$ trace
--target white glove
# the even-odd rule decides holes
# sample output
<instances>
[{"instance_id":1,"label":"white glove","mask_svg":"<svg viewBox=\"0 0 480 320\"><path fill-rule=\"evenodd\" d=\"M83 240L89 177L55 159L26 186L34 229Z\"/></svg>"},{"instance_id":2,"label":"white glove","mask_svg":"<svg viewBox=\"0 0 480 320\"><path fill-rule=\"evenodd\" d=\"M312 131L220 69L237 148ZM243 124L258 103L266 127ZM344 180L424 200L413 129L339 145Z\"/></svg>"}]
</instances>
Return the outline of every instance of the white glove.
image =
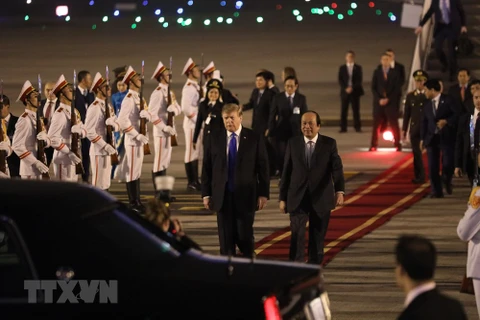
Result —
<instances>
[{"instance_id":1,"label":"white glove","mask_svg":"<svg viewBox=\"0 0 480 320\"><path fill-rule=\"evenodd\" d=\"M109 144L106 144L104 148L104 149L107 153L108 155L112 155L117 153L116 149Z\"/></svg>"},{"instance_id":2,"label":"white glove","mask_svg":"<svg viewBox=\"0 0 480 320\"><path fill-rule=\"evenodd\" d=\"M163 133L164 132L172 136L176 135L176 131L173 127L169 126L165 126L163 129Z\"/></svg>"},{"instance_id":3,"label":"white glove","mask_svg":"<svg viewBox=\"0 0 480 320\"><path fill-rule=\"evenodd\" d=\"M115 117L111 117L105 120L107 121L105 122L107 126L111 126L115 127L116 126Z\"/></svg>"},{"instance_id":4,"label":"white glove","mask_svg":"<svg viewBox=\"0 0 480 320\"><path fill-rule=\"evenodd\" d=\"M148 119L146 120L150 122L152 117L150 113L146 110L142 110L140 113L140 117L143 118Z\"/></svg>"},{"instance_id":5,"label":"white glove","mask_svg":"<svg viewBox=\"0 0 480 320\"><path fill-rule=\"evenodd\" d=\"M41 131L41 132L37 134L37 139L40 140L47 142L48 142L49 138L47 133L45 131Z\"/></svg>"},{"instance_id":6,"label":"white glove","mask_svg":"<svg viewBox=\"0 0 480 320\"><path fill-rule=\"evenodd\" d=\"M173 104L169 106L168 105L167 112L171 112L174 113L175 116L178 115L178 108Z\"/></svg>"},{"instance_id":7,"label":"white glove","mask_svg":"<svg viewBox=\"0 0 480 320\"><path fill-rule=\"evenodd\" d=\"M0 179L5 178L5 179L9 179L10 177L6 174L0 171Z\"/></svg>"},{"instance_id":8,"label":"white glove","mask_svg":"<svg viewBox=\"0 0 480 320\"><path fill-rule=\"evenodd\" d=\"M142 142L142 144L147 144L149 140L147 136L146 138L146 136L142 134L139 134L134 138L138 141Z\"/></svg>"},{"instance_id":9,"label":"white glove","mask_svg":"<svg viewBox=\"0 0 480 320\"><path fill-rule=\"evenodd\" d=\"M77 124L71 127L71 133L76 133L81 135L82 133L83 128L82 130L82 128L83 124L81 123L79 124Z\"/></svg>"},{"instance_id":10,"label":"white glove","mask_svg":"<svg viewBox=\"0 0 480 320\"><path fill-rule=\"evenodd\" d=\"M75 165L80 163L81 161L81 159L74 153L70 151L68 154L68 156L70 159Z\"/></svg>"},{"instance_id":11,"label":"white glove","mask_svg":"<svg viewBox=\"0 0 480 320\"><path fill-rule=\"evenodd\" d=\"M8 142L7 141L3 141L1 142L0 143L0 151L6 151L8 155L9 152L10 154L10 149L11 149Z\"/></svg>"},{"instance_id":12,"label":"white glove","mask_svg":"<svg viewBox=\"0 0 480 320\"><path fill-rule=\"evenodd\" d=\"M49 170L49 168L43 163L39 160L38 160L33 164L35 168L41 172L43 175L43 173L47 173Z\"/></svg>"}]
</instances>

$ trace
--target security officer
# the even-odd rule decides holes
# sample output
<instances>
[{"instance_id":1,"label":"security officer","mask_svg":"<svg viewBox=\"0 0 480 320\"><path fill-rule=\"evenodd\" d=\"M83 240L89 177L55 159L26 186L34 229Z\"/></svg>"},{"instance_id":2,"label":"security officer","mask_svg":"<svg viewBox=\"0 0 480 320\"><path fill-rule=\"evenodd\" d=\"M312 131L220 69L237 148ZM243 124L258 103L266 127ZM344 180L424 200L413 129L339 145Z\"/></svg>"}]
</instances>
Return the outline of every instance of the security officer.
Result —
<instances>
[{"instance_id":1,"label":"security officer","mask_svg":"<svg viewBox=\"0 0 480 320\"><path fill-rule=\"evenodd\" d=\"M415 90L407 94L406 98L403 122L403 129L402 127L403 138L406 139L407 132L410 124L409 133L413 156L414 156L414 179L412 179L412 183L417 184L423 184L425 181L425 173L422 155L422 150L420 149L421 131L420 127L423 113L423 107L427 99L424 92L424 85L428 78L428 74L422 70L417 70L412 74L415 81Z\"/></svg>"},{"instance_id":2,"label":"security officer","mask_svg":"<svg viewBox=\"0 0 480 320\"><path fill-rule=\"evenodd\" d=\"M169 166L171 161L172 147L171 143L172 137L176 135L176 131L173 125L168 125L168 116L169 112L173 113L175 117L181 113L181 107L177 102L174 93L170 90L171 104L167 105L169 101L168 97L170 76L170 70L164 66L160 61L151 78L160 83L151 95L149 103L149 111L145 110L141 111L141 117L145 118L153 124L153 128L154 148L155 152L152 173L153 184L156 191L156 197L164 202L171 202L175 200L170 194L170 190L156 190L156 177L161 176L166 176L166 171Z\"/></svg>"}]
</instances>

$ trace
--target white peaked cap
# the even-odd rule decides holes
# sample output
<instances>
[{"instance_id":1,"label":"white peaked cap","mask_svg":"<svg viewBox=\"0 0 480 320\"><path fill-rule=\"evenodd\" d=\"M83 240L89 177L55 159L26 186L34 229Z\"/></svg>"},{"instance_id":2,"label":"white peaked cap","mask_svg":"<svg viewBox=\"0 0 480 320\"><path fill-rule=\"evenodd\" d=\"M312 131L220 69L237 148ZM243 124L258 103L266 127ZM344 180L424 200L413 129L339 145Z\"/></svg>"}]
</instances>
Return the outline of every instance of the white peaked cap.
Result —
<instances>
[{"instance_id":1,"label":"white peaked cap","mask_svg":"<svg viewBox=\"0 0 480 320\"><path fill-rule=\"evenodd\" d=\"M163 73L166 69L166 68L161 61L160 61L157 66L157 67L154 72L151 78L151 79L155 79L159 77L161 73Z\"/></svg>"},{"instance_id":2,"label":"white peaked cap","mask_svg":"<svg viewBox=\"0 0 480 320\"><path fill-rule=\"evenodd\" d=\"M24 102L26 98L31 92L35 91L35 88L34 88L29 80L27 80L24 84L21 91L19 96L17 100L17 102L20 101Z\"/></svg>"},{"instance_id":3,"label":"white peaked cap","mask_svg":"<svg viewBox=\"0 0 480 320\"><path fill-rule=\"evenodd\" d=\"M216 68L213 61L212 61L204 68L203 73L205 75L209 74L215 71L216 69Z\"/></svg>"},{"instance_id":4,"label":"white peaked cap","mask_svg":"<svg viewBox=\"0 0 480 320\"><path fill-rule=\"evenodd\" d=\"M53 94L56 95L64 88L68 85L68 84L67 80L66 80L64 75L62 74L57 81L52 91Z\"/></svg>"},{"instance_id":5,"label":"white peaked cap","mask_svg":"<svg viewBox=\"0 0 480 320\"><path fill-rule=\"evenodd\" d=\"M169 191L173 190L175 179L173 176L158 176L156 177L155 178L155 184L156 190L171 190Z\"/></svg>"},{"instance_id":6,"label":"white peaked cap","mask_svg":"<svg viewBox=\"0 0 480 320\"><path fill-rule=\"evenodd\" d=\"M101 86L102 86L104 82L106 82L105 78L103 78L102 74L98 72L97 72L92 83L92 85L90 89L90 91L94 92L97 89Z\"/></svg>"},{"instance_id":7,"label":"white peaked cap","mask_svg":"<svg viewBox=\"0 0 480 320\"><path fill-rule=\"evenodd\" d=\"M221 78L221 75L220 70L215 70L213 73L213 74L212 78L215 79L220 80L218 81L223 82Z\"/></svg>"},{"instance_id":8,"label":"white peaked cap","mask_svg":"<svg viewBox=\"0 0 480 320\"><path fill-rule=\"evenodd\" d=\"M187 73L193 69L196 65L192 59L193 58L189 58L183 69L182 74L183 75L187 75Z\"/></svg>"},{"instance_id":9,"label":"white peaked cap","mask_svg":"<svg viewBox=\"0 0 480 320\"><path fill-rule=\"evenodd\" d=\"M129 66L125 75L122 81L125 85L128 85L132 78L137 74L135 70L131 67L133 66Z\"/></svg>"}]
</instances>

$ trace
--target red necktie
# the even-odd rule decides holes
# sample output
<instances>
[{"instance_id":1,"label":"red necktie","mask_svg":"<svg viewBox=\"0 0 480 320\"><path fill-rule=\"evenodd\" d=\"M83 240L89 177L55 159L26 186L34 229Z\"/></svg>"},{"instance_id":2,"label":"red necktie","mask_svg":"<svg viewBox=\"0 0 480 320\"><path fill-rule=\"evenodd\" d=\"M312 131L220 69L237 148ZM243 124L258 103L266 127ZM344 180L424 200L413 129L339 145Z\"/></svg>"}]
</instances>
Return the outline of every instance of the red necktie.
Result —
<instances>
[{"instance_id":1,"label":"red necktie","mask_svg":"<svg viewBox=\"0 0 480 320\"><path fill-rule=\"evenodd\" d=\"M52 107L53 103L50 101L47 107L45 114L45 122L47 129L48 129L50 117Z\"/></svg>"}]
</instances>

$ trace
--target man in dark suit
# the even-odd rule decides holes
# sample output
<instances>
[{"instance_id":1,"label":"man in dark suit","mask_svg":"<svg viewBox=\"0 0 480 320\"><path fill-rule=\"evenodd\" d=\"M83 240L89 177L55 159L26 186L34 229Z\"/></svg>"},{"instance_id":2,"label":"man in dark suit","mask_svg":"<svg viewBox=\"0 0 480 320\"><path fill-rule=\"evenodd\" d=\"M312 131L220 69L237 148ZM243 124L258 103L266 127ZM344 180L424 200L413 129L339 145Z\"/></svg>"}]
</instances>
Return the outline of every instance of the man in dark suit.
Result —
<instances>
[{"instance_id":1,"label":"man in dark suit","mask_svg":"<svg viewBox=\"0 0 480 320\"><path fill-rule=\"evenodd\" d=\"M398 123L398 109L397 100L400 93L401 92L400 77L395 69L391 68L390 57L387 53L382 53L380 66L374 71L372 81L371 87L373 95L373 114L374 122L373 126L370 151L376 151L378 144L378 136L379 130L384 118L386 118L394 136L394 144L398 152L401 151L400 136L400 131Z\"/></svg>"},{"instance_id":2,"label":"man in dark suit","mask_svg":"<svg viewBox=\"0 0 480 320\"><path fill-rule=\"evenodd\" d=\"M44 118L44 125L47 133L54 113L58 107L60 102L54 94L52 94L54 88L56 83L54 82L47 82L45 85L44 92L46 99L41 100L41 107L40 114L42 114ZM54 148L52 147L44 148L47 162L47 166L49 167L51 162L53 158Z\"/></svg>"},{"instance_id":3,"label":"man in dark suit","mask_svg":"<svg viewBox=\"0 0 480 320\"><path fill-rule=\"evenodd\" d=\"M363 81L363 74L362 67L355 63L355 52L350 50L345 55L346 64L340 66L338 74L338 80L340 85L341 107L341 111L340 132L342 133L347 132L347 127L348 107L351 102L354 122L354 127L357 132L361 132L360 107L360 97L365 94L362 83Z\"/></svg>"},{"instance_id":4,"label":"man in dark suit","mask_svg":"<svg viewBox=\"0 0 480 320\"><path fill-rule=\"evenodd\" d=\"M469 86L470 76L470 71L465 68L460 68L457 74L458 83L452 85L449 89L448 93L459 110L460 113L466 112L466 103L471 100L472 96Z\"/></svg>"},{"instance_id":5,"label":"man in dark suit","mask_svg":"<svg viewBox=\"0 0 480 320\"><path fill-rule=\"evenodd\" d=\"M423 184L425 181L425 171L423 163L422 149L420 148L421 134L421 126L424 106L427 101L424 84L428 79L428 74L423 70L417 70L412 75L415 81L415 90L407 94L405 104L402 133L405 140L406 139L407 131L409 132L412 151L414 159L414 179L412 179L412 183L417 184Z\"/></svg>"},{"instance_id":6,"label":"man in dark suit","mask_svg":"<svg viewBox=\"0 0 480 320\"><path fill-rule=\"evenodd\" d=\"M455 170L455 176L460 177L465 172L467 175L471 185L473 185L474 173L476 159L475 158L475 152L474 148L475 144L479 142L474 139L479 136L474 133L480 129L480 89L473 92L474 109L472 113L468 112L462 113L459 117L457 133L455 145L455 156L454 160Z\"/></svg>"},{"instance_id":7,"label":"man in dark suit","mask_svg":"<svg viewBox=\"0 0 480 320\"><path fill-rule=\"evenodd\" d=\"M204 145L204 154L202 180L202 195L205 208L216 212L220 247L220 254L225 255L235 255L235 245L237 245L243 256L250 257L254 256L254 242L253 227L255 212L264 208L269 197L269 191L270 183L269 176L268 159L264 141L264 136L242 126L242 111L240 106L233 104L224 105L222 115L226 130L216 135L210 135Z\"/></svg>"},{"instance_id":8,"label":"man in dark suit","mask_svg":"<svg viewBox=\"0 0 480 320\"><path fill-rule=\"evenodd\" d=\"M443 198L442 179L448 194L452 194L452 178L454 171L454 149L456 138L458 119L458 110L449 96L440 93L440 85L438 80L434 79L430 79L425 84L426 89L425 94L428 100L424 107L424 114L421 126L421 147L427 147L429 175L431 183L431 198ZM442 156L442 177L440 177L440 156Z\"/></svg>"},{"instance_id":9,"label":"man in dark suit","mask_svg":"<svg viewBox=\"0 0 480 320\"><path fill-rule=\"evenodd\" d=\"M90 90L92 83L92 79L91 74L87 71L80 71L77 76L78 84L75 94L75 108L79 111L82 123L85 123L87 108L94 102L95 98L94 94ZM87 138L83 138L81 142L82 161L85 172L82 176L83 182L88 182L89 177L90 173L90 155L89 157L90 142Z\"/></svg>"},{"instance_id":10,"label":"man in dark suit","mask_svg":"<svg viewBox=\"0 0 480 320\"><path fill-rule=\"evenodd\" d=\"M298 80L294 77L290 76L285 79L285 91L280 93L275 96L272 103L272 107L269 120L269 127L268 134L271 139L272 143L276 152L276 163L271 163L270 166L276 166L276 168L279 172L280 176L283 169L283 162L285 155L286 146L289 139L295 136L301 135L301 130L300 125L301 119L301 115L308 110L306 101L306 97L298 92Z\"/></svg>"},{"instance_id":11,"label":"man in dark suit","mask_svg":"<svg viewBox=\"0 0 480 320\"><path fill-rule=\"evenodd\" d=\"M319 134L320 126L320 117L315 111L308 111L302 115L301 121L302 135L294 137L289 140L286 151L284 167L280 185L279 203L280 211L284 213L290 213L291 238L289 260L304 262L304 251L306 224L309 220L309 231L308 262L314 264L321 264L324 256L324 240L328 227L331 210L339 205L343 205L345 185L342 162L337 150L336 140Z\"/></svg>"},{"instance_id":12,"label":"man in dark suit","mask_svg":"<svg viewBox=\"0 0 480 320\"><path fill-rule=\"evenodd\" d=\"M432 242L423 237L406 235L400 237L395 248L396 260L396 266L395 273L397 285L403 290L406 296L405 303L405 308L397 319L400 320L467 320L464 308L460 302L454 299L440 293L436 286L434 279L437 258L436 249Z\"/></svg>"},{"instance_id":13,"label":"man in dark suit","mask_svg":"<svg viewBox=\"0 0 480 320\"><path fill-rule=\"evenodd\" d=\"M418 36L422 32L422 28L434 13L435 19L435 23L433 36L434 36L436 54L443 66L442 70L443 72L450 71L450 79L452 82L457 69L457 63L455 46L460 33L467 33L465 14L461 0L432 0L430 7L424 16L415 32ZM445 40L447 41L448 59L443 50L443 45Z\"/></svg>"},{"instance_id":14,"label":"man in dark suit","mask_svg":"<svg viewBox=\"0 0 480 320\"><path fill-rule=\"evenodd\" d=\"M5 133L8 137L12 145L13 143L13 138L15 131L15 127L19 117L14 116L10 111L10 102L9 98L5 95L3 95L3 108L0 104L0 117L2 122L6 129ZM16 153L12 152L10 156L7 158L7 162L10 175L11 179L12 178L20 177L19 170L20 164L20 160Z\"/></svg>"}]
</instances>

